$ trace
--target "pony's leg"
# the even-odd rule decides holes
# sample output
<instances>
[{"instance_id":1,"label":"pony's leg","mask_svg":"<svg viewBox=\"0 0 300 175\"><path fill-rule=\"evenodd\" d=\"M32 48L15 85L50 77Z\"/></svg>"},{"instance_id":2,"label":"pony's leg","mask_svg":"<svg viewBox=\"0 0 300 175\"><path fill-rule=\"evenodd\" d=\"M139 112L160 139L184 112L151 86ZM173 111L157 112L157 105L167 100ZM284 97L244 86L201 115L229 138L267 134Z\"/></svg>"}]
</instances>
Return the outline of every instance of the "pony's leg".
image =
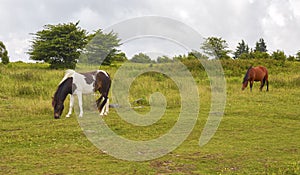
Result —
<instances>
[{"instance_id":1,"label":"pony's leg","mask_svg":"<svg viewBox=\"0 0 300 175\"><path fill-rule=\"evenodd\" d=\"M269 91L269 87L268 89L269 83L267 79L266 82L267 90L265 91Z\"/></svg>"},{"instance_id":2,"label":"pony's leg","mask_svg":"<svg viewBox=\"0 0 300 175\"><path fill-rule=\"evenodd\" d=\"M105 111L105 107L103 107L100 113L100 116L106 115L104 111Z\"/></svg>"},{"instance_id":3,"label":"pony's leg","mask_svg":"<svg viewBox=\"0 0 300 175\"><path fill-rule=\"evenodd\" d=\"M79 107L80 110L79 117L83 117L83 113L82 100L82 93L79 93L77 94Z\"/></svg>"},{"instance_id":4,"label":"pony's leg","mask_svg":"<svg viewBox=\"0 0 300 175\"><path fill-rule=\"evenodd\" d=\"M105 110L106 104L108 100L108 97L104 97L104 99L102 103L98 109L99 109L100 115L101 116L106 115L104 114Z\"/></svg>"},{"instance_id":5,"label":"pony's leg","mask_svg":"<svg viewBox=\"0 0 300 175\"><path fill-rule=\"evenodd\" d=\"M72 95L70 95L70 102L69 111L67 115L66 116L67 118L70 117L71 113L72 115L72 111L74 104L74 96Z\"/></svg>"},{"instance_id":6,"label":"pony's leg","mask_svg":"<svg viewBox=\"0 0 300 175\"><path fill-rule=\"evenodd\" d=\"M109 99L107 99L107 101L104 108L105 108L105 110L104 115L108 115L109 111Z\"/></svg>"},{"instance_id":7,"label":"pony's leg","mask_svg":"<svg viewBox=\"0 0 300 175\"><path fill-rule=\"evenodd\" d=\"M97 108L99 109L100 104L102 100L103 96L101 95L96 101Z\"/></svg>"}]
</instances>

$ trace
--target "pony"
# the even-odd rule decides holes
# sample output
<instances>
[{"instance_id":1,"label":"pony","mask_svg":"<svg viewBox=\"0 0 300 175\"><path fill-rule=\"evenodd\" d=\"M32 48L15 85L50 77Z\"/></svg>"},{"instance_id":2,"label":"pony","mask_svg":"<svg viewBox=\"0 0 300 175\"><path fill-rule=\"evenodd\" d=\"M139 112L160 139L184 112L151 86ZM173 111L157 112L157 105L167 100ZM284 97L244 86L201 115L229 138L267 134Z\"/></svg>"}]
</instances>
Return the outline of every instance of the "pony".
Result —
<instances>
[{"instance_id":1,"label":"pony","mask_svg":"<svg viewBox=\"0 0 300 175\"><path fill-rule=\"evenodd\" d=\"M78 99L79 108L80 110L79 117L83 117L82 96L84 94L91 94L97 91L102 95L96 101L97 107L100 113L100 116L107 115L109 111L109 103L108 94L110 89L111 83L110 75L106 72L102 70L97 70L92 72L82 73L78 73L73 70L68 69L63 78L59 84L57 89L52 100L52 106L54 109L54 118L59 119L64 109L64 102L67 96L70 94L70 102L69 111L65 117L69 117L72 113L72 109L74 105L74 95L77 95Z\"/></svg>"},{"instance_id":2,"label":"pony","mask_svg":"<svg viewBox=\"0 0 300 175\"><path fill-rule=\"evenodd\" d=\"M262 89L266 82L267 89L265 90L267 91L269 90L268 85L269 85L268 78L268 71L265 67L261 66L254 67L250 66L247 71L244 77L242 85L242 90L244 90L247 86L249 81L250 83L250 91L252 91L252 89L254 81L259 81L261 82L260 91L262 91Z\"/></svg>"}]
</instances>

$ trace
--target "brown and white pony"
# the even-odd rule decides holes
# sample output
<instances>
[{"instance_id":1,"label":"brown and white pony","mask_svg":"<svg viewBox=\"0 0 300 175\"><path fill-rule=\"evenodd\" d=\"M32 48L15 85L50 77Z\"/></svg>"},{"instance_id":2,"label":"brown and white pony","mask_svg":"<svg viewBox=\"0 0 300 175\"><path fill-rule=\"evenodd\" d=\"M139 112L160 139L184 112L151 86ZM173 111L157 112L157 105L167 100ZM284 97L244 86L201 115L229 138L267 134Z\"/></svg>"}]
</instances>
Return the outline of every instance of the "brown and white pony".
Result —
<instances>
[{"instance_id":1,"label":"brown and white pony","mask_svg":"<svg viewBox=\"0 0 300 175\"><path fill-rule=\"evenodd\" d=\"M263 87L266 83L267 88L266 91L268 91L269 90L268 85L269 85L268 78L268 71L265 67L261 66L254 67L250 66L247 71L244 77L244 79L242 85L242 90L244 90L247 86L249 81L250 83L250 91L252 91L252 89L254 81L260 81L261 83L260 90L261 92Z\"/></svg>"},{"instance_id":2,"label":"brown and white pony","mask_svg":"<svg viewBox=\"0 0 300 175\"><path fill-rule=\"evenodd\" d=\"M100 98L96 101L97 107L101 115L107 115L109 111L109 102L108 95L110 88L111 84L111 80L109 74L102 70L97 70L92 72L82 73L78 73L73 70L67 70L57 89L55 93L52 101L52 105L54 109L54 118L56 119L60 118L64 108L64 102L69 93L70 95L70 102L69 111L66 117L70 117L72 113L72 109L74 105L74 95L77 95L78 99L79 108L80 110L79 117L83 117L82 96L84 94L89 94L93 93L97 91L101 94Z\"/></svg>"}]
</instances>

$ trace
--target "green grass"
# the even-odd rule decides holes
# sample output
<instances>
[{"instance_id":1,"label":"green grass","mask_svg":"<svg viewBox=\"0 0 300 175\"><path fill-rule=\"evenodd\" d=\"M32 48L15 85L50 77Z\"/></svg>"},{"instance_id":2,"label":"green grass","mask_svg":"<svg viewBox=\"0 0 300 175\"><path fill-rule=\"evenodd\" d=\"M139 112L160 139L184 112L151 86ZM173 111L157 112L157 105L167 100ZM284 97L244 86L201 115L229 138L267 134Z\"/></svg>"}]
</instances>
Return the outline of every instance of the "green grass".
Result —
<instances>
[{"instance_id":1,"label":"green grass","mask_svg":"<svg viewBox=\"0 0 300 175\"><path fill-rule=\"evenodd\" d=\"M190 69L197 83L200 96L200 112L196 125L187 139L176 149L163 157L148 161L136 162L120 160L106 154L93 145L85 136L74 114L71 118L53 119L53 110L51 104L51 98L64 74L64 70L49 70L47 64L34 64L12 63L6 66L0 64L0 174L300 174L300 110L299 106L300 96L300 84L299 63L255 60L247 61L242 60L238 61L222 61L227 83L227 96L225 113L217 131L208 144L199 147L199 138L206 121L210 108L210 87L206 75L196 63L188 63L196 67ZM180 109L180 97L176 86L172 80L158 73L150 73L138 77L133 83L129 92L129 100L133 106L144 106L135 110L139 113L144 114L150 110L149 103L149 94L158 91L163 93L167 100L167 108L163 117L155 124L145 127L132 125L120 119L114 108L104 120L113 131L122 136L134 140L147 140L156 138L165 133L176 123ZM270 78L270 92L259 92L259 83L255 83L252 94L248 89L241 91L241 82L248 65L255 64L265 65L269 68ZM113 77L119 65L109 67L102 67L102 69L107 70ZM135 99L143 98L145 100L140 104L134 104ZM68 112L66 107L63 116ZM68 106L68 100L65 105Z\"/></svg>"}]
</instances>

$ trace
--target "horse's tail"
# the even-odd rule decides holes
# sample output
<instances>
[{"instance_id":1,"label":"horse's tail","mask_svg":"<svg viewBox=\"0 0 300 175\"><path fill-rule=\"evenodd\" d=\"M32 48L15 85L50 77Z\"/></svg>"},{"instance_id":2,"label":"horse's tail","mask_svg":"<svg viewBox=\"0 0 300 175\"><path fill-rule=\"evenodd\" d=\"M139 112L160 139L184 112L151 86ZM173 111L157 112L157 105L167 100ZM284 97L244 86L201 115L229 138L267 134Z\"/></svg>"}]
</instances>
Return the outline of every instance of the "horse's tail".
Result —
<instances>
[{"instance_id":1,"label":"horse's tail","mask_svg":"<svg viewBox=\"0 0 300 175\"><path fill-rule=\"evenodd\" d=\"M265 77L264 77L267 81L268 79L268 71L266 67L265 70Z\"/></svg>"},{"instance_id":2,"label":"horse's tail","mask_svg":"<svg viewBox=\"0 0 300 175\"><path fill-rule=\"evenodd\" d=\"M263 79L263 84L265 84L266 80L266 75Z\"/></svg>"},{"instance_id":3,"label":"horse's tail","mask_svg":"<svg viewBox=\"0 0 300 175\"><path fill-rule=\"evenodd\" d=\"M68 71L67 69L63 78L59 84L59 85L64 82L67 78L70 78L74 76L75 72L74 70L68 69Z\"/></svg>"}]
</instances>

